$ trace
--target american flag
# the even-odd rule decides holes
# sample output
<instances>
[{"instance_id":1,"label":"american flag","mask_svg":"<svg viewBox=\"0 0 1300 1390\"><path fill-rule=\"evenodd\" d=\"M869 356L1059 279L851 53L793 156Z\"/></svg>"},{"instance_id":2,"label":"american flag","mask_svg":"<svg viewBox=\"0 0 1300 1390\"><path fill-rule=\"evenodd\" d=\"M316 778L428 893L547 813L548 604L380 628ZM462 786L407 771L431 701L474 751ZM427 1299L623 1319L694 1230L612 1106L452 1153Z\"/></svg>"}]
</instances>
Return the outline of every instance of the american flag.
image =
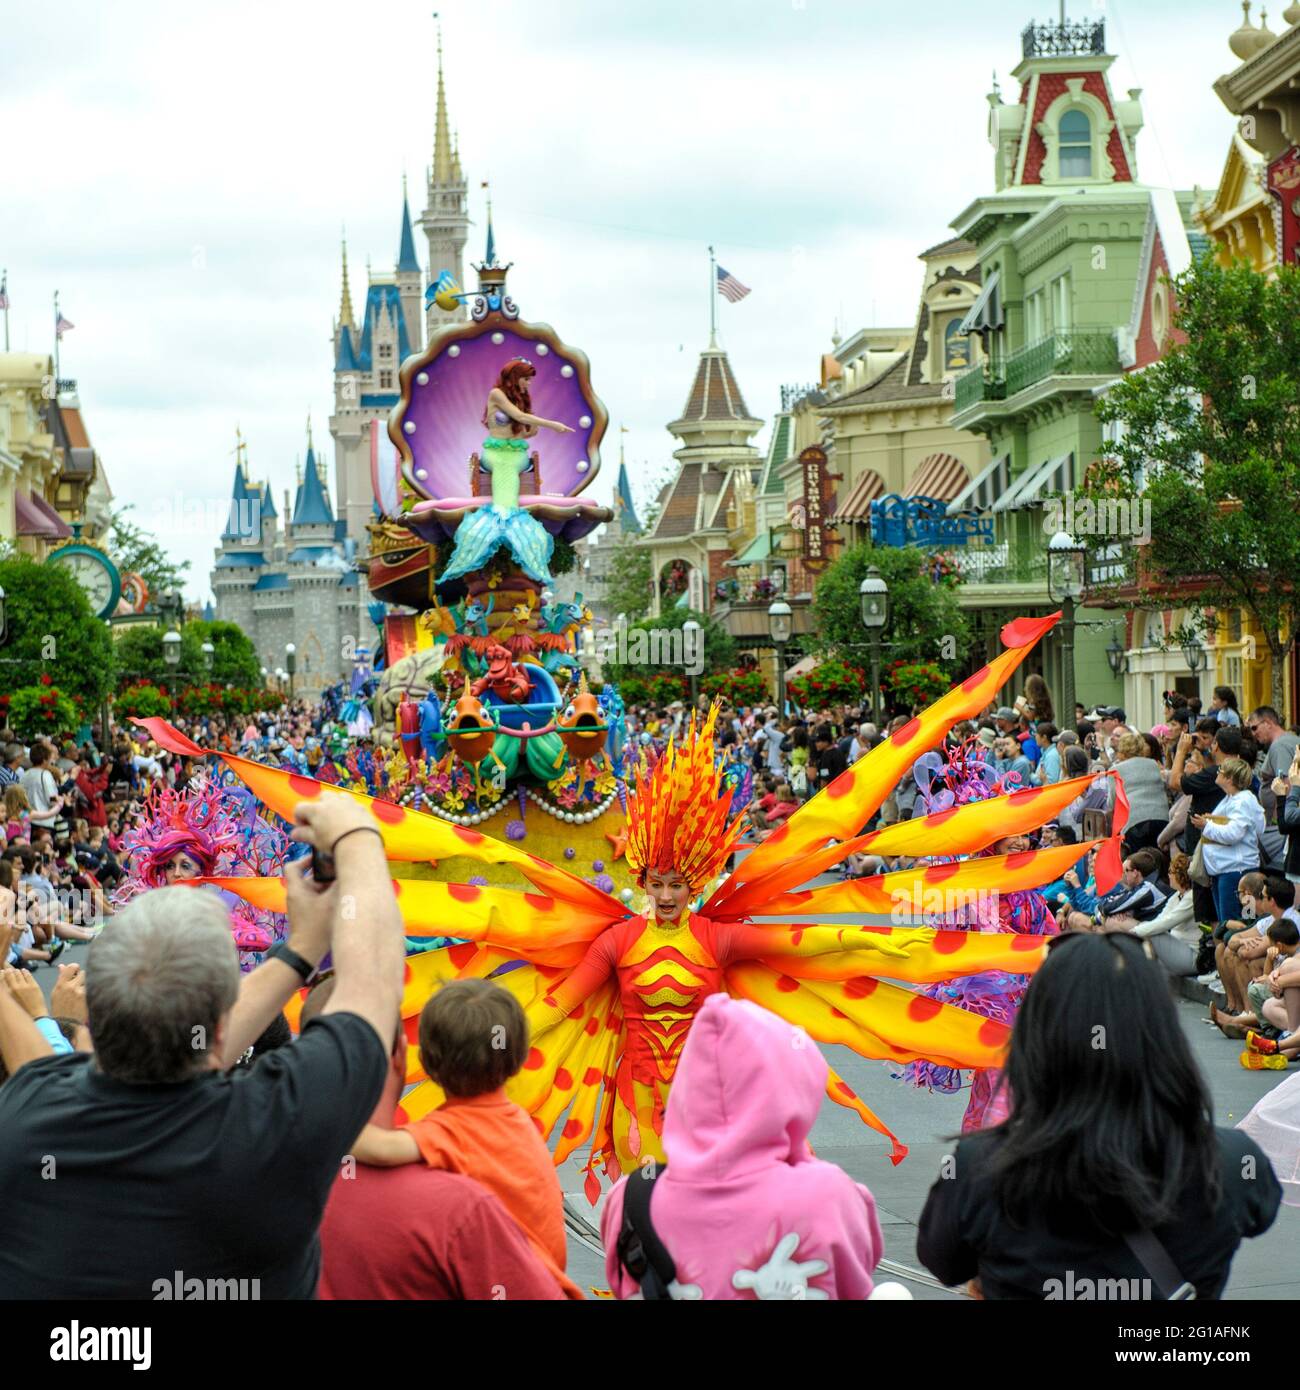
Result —
<instances>
[{"instance_id":1,"label":"american flag","mask_svg":"<svg viewBox=\"0 0 1300 1390\"><path fill-rule=\"evenodd\" d=\"M10 307L7 292L7 273L0 280L0 310L6 310Z\"/></svg>"},{"instance_id":2,"label":"american flag","mask_svg":"<svg viewBox=\"0 0 1300 1390\"><path fill-rule=\"evenodd\" d=\"M61 339L65 332L76 327L60 313L56 322L56 338Z\"/></svg>"},{"instance_id":3,"label":"american flag","mask_svg":"<svg viewBox=\"0 0 1300 1390\"><path fill-rule=\"evenodd\" d=\"M719 293L733 303L738 302L751 292L750 288L745 286L735 277L719 265L716 269Z\"/></svg>"}]
</instances>

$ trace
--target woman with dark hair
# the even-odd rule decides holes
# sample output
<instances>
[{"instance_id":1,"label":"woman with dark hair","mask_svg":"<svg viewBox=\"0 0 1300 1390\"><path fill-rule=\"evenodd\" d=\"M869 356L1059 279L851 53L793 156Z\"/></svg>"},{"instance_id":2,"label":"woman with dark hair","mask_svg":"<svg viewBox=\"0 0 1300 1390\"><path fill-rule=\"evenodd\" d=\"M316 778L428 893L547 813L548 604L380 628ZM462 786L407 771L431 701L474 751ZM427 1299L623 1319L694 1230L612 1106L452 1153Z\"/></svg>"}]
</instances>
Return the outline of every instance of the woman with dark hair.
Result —
<instances>
[{"instance_id":1,"label":"woman with dark hair","mask_svg":"<svg viewBox=\"0 0 1300 1390\"><path fill-rule=\"evenodd\" d=\"M951 1169L934 1184L920 1219L917 1250L920 1261L948 1286L975 1281L983 1298L1047 1300L1086 1297L1166 1299L1185 1281L1201 1301L1221 1297L1238 1243L1270 1228L1280 1203L1280 1189L1268 1161L1250 1137L1213 1125L1210 1098L1179 1024L1163 970L1126 934L1070 934L1057 939L1026 993L1011 1038L1006 1075L1012 1101L1011 1117L994 1128L960 1139Z\"/></svg>"},{"instance_id":2,"label":"woman with dark hair","mask_svg":"<svg viewBox=\"0 0 1300 1390\"><path fill-rule=\"evenodd\" d=\"M1221 726L1241 727L1242 721L1238 710L1235 692L1229 686L1216 686L1213 691L1210 710Z\"/></svg>"},{"instance_id":3,"label":"woman with dark hair","mask_svg":"<svg viewBox=\"0 0 1300 1390\"><path fill-rule=\"evenodd\" d=\"M529 441L543 428L562 434L574 433L572 426L532 414L529 384L537 370L527 358L513 358L504 365L496 385L490 390L481 420L488 432L481 446L480 460L491 476L492 504L466 516L458 525L452 557L438 581L439 585L481 569L498 550L507 546L519 566L530 578L547 585L553 581L548 569L555 541L543 525L520 506L520 476L529 463Z\"/></svg>"},{"instance_id":4,"label":"woman with dark hair","mask_svg":"<svg viewBox=\"0 0 1300 1390\"><path fill-rule=\"evenodd\" d=\"M1032 709L1032 718L1036 721L1054 722L1054 710L1052 700L1046 683L1041 675L1031 674L1026 678L1024 697Z\"/></svg>"}]
</instances>

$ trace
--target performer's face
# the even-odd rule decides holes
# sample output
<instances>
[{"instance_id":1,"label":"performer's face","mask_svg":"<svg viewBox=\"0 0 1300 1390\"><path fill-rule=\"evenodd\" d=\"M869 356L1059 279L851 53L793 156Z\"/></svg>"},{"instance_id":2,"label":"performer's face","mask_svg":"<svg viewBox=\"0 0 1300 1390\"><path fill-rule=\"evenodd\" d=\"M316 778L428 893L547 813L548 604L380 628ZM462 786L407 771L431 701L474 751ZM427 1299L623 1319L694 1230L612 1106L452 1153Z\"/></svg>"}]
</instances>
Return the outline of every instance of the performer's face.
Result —
<instances>
[{"instance_id":1,"label":"performer's face","mask_svg":"<svg viewBox=\"0 0 1300 1390\"><path fill-rule=\"evenodd\" d=\"M646 888L654 907L657 920L664 922L676 922L686 908L691 895L689 884L681 875L673 871L661 872L652 870L647 873Z\"/></svg>"},{"instance_id":2,"label":"performer's face","mask_svg":"<svg viewBox=\"0 0 1300 1390\"><path fill-rule=\"evenodd\" d=\"M186 880L199 877L202 873L202 868L194 859L184 852L180 852L171 859L166 866L164 872L166 885L170 886L179 880Z\"/></svg>"}]
</instances>

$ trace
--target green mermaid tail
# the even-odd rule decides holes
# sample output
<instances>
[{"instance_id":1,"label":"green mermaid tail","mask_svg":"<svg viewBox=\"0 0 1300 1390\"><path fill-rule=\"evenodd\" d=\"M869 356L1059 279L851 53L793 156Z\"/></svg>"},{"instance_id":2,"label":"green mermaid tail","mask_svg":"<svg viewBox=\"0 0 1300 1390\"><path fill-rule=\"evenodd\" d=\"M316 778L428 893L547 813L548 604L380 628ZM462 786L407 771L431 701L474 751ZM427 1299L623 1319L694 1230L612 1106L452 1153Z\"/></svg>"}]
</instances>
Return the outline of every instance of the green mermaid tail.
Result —
<instances>
[{"instance_id":1,"label":"green mermaid tail","mask_svg":"<svg viewBox=\"0 0 1300 1390\"><path fill-rule=\"evenodd\" d=\"M500 548L508 547L524 574L548 586L553 582L549 567L554 548L554 539L543 525L519 507L520 474L527 465L529 440L499 440L490 437L483 442L481 458L492 476L492 504L469 515L459 525L450 562L437 582L439 586L481 569Z\"/></svg>"}]
</instances>

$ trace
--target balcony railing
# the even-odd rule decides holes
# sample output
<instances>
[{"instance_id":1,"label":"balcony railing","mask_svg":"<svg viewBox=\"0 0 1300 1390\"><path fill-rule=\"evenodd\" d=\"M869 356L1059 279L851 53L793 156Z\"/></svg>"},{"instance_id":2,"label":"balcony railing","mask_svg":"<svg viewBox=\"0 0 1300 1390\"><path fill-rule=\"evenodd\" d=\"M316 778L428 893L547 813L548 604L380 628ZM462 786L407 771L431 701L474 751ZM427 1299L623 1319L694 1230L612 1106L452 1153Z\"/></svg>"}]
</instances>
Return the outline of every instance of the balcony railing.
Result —
<instances>
[{"instance_id":1,"label":"balcony railing","mask_svg":"<svg viewBox=\"0 0 1300 1390\"><path fill-rule=\"evenodd\" d=\"M1100 55L1105 53L1105 25L1103 20L1094 21L1030 24L1022 32L1022 57Z\"/></svg>"},{"instance_id":2,"label":"balcony railing","mask_svg":"<svg viewBox=\"0 0 1300 1390\"><path fill-rule=\"evenodd\" d=\"M958 413L985 400L999 400L1005 397L1005 385L1001 379L986 377L984 365L980 365L954 379L954 408Z\"/></svg>"},{"instance_id":3,"label":"balcony railing","mask_svg":"<svg viewBox=\"0 0 1300 1390\"><path fill-rule=\"evenodd\" d=\"M973 546L964 551L946 552L961 574L965 586L977 586L983 584L1039 584L1047 582L1047 556L1044 544L1013 539L1002 541L992 546Z\"/></svg>"},{"instance_id":4,"label":"balcony railing","mask_svg":"<svg viewBox=\"0 0 1300 1390\"><path fill-rule=\"evenodd\" d=\"M1052 375L1106 375L1120 371L1117 346L1111 330L1071 330L1056 333L1025 346L1011 355L1006 362L1006 392L1011 396Z\"/></svg>"}]
</instances>

